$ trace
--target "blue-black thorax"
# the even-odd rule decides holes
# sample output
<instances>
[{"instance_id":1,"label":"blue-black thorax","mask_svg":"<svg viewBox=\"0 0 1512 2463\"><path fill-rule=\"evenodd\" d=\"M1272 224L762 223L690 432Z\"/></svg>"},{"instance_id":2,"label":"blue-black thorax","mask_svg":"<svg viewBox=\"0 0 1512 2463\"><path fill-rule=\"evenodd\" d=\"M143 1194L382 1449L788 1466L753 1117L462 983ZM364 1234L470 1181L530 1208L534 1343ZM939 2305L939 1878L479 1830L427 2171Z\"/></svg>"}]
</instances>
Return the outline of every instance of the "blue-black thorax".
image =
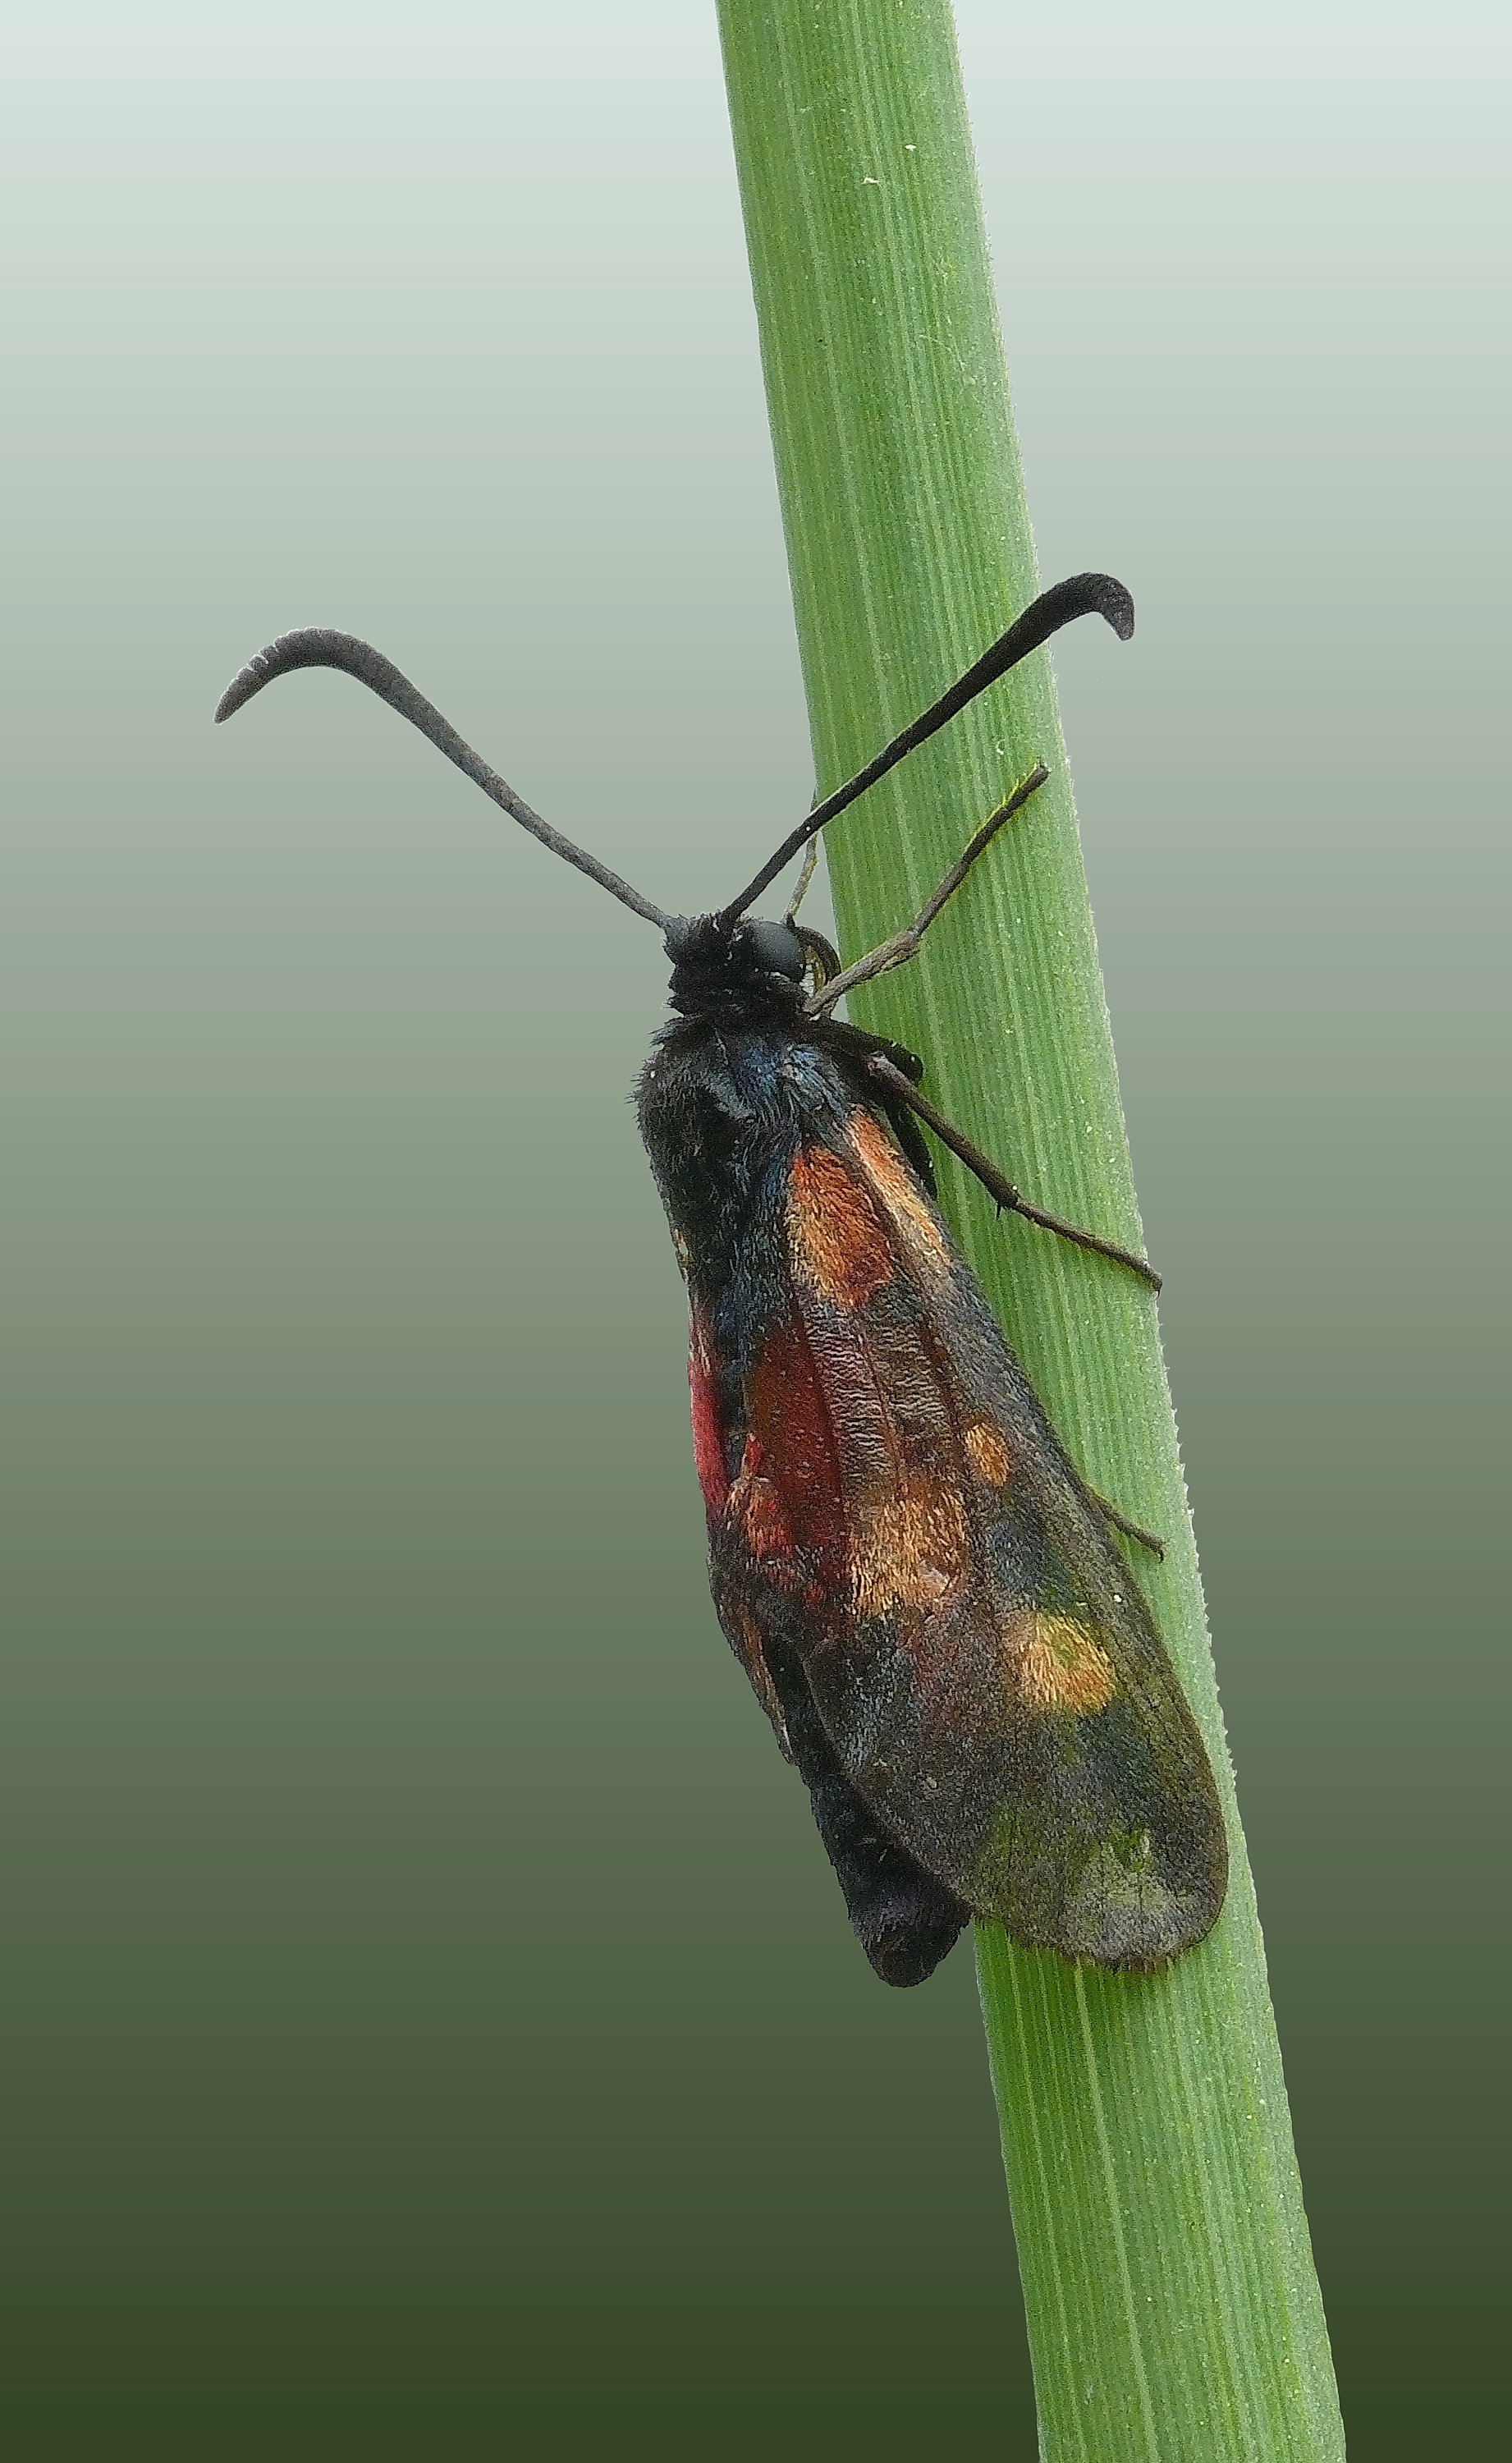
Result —
<instances>
[{"instance_id":1,"label":"blue-black thorax","mask_svg":"<svg viewBox=\"0 0 1512 2463\"><path fill-rule=\"evenodd\" d=\"M788 1297L784 1199L792 1164L805 1143L831 1143L865 1091L846 1043L852 1031L808 1014L803 982L805 948L789 926L757 920L728 928L706 917L677 925L668 935L675 1016L658 1035L636 1093L639 1125L689 1286L724 1362L745 1362Z\"/></svg>"}]
</instances>

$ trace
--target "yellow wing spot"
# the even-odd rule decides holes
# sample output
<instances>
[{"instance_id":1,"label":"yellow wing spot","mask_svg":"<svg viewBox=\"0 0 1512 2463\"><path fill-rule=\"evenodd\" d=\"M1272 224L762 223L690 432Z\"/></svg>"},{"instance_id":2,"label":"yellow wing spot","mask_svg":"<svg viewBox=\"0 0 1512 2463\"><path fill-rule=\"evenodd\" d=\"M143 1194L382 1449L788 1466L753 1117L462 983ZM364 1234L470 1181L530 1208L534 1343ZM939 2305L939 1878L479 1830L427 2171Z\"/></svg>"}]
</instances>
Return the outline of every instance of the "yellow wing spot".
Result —
<instances>
[{"instance_id":1,"label":"yellow wing spot","mask_svg":"<svg viewBox=\"0 0 1512 2463\"><path fill-rule=\"evenodd\" d=\"M849 1557L853 1613L862 1622L907 1607L935 1615L961 1594L969 1574L969 1535L963 1504L958 1492L916 1480L880 1505L853 1537Z\"/></svg>"},{"instance_id":2,"label":"yellow wing spot","mask_svg":"<svg viewBox=\"0 0 1512 2463\"><path fill-rule=\"evenodd\" d=\"M1061 1613L1021 1609L1004 1622L1004 1638L1020 1695L1032 1710L1058 1710L1085 1715L1103 1709L1116 1689L1113 1667L1088 1625Z\"/></svg>"},{"instance_id":3,"label":"yellow wing spot","mask_svg":"<svg viewBox=\"0 0 1512 2463\"><path fill-rule=\"evenodd\" d=\"M976 1421L966 1425L963 1433L964 1451L972 1468L983 1481L995 1487L1005 1487L1010 1479L1012 1465L1011 1456L1005 1440L999 1429L988 1421Z\"/></svg>"},{"instance_id":4,"label":"yellow wing spot","mask_svg":"<svg viewBox=\"0 0 1512 2463\"><path fill-rule=\"evenodd\" d=\"M867 1112L858 1108L850 1116L850 1136L878 1196L907 1247L911 1262L937 1282L946 1278L950 1271L950 1253L943 1231L904 1161L878 1123Z\"/></svg>"}]
</instances>

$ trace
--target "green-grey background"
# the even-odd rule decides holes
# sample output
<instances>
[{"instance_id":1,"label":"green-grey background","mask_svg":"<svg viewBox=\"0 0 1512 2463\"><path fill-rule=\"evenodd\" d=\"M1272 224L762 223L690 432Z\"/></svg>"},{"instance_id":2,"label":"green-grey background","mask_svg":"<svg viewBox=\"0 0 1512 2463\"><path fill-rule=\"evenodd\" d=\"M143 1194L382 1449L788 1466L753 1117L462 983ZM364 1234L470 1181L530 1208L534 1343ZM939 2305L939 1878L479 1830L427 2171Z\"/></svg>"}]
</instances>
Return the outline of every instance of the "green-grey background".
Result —
<instances>
[{"instance_id":1,"label":"green-grey background","mask_svg":"<svg viewBox=\"0 0 1512 2463\"><path fill-rule=\"evenodd\" d=\"M7 437L5 2014L7 2450L30 2457L1030 2454L1034 2435L1006 2212L968 1957L915 1996L876 1986L849 1935L799 1791L718 1637L685 1433L682 1297L624 1098L658 1015L665 964L653 938L338 678L298 679L216 734L207 714L228 674L275 630L332 621L379 641L538 806L670 905L726 894L804 806L811 784L712 14L703 5L137 7L11 13L3 105ZM962 6L959 14L1041 565L1125 576L1141 629L1057 654L1149 1244L1168 1276L1164 1321L1318 2255L1354 2450L1362 2457L1473 2450L1500 2398L1505 889L1503 19L1486 8Z\"/></svg>"}]
</instances>

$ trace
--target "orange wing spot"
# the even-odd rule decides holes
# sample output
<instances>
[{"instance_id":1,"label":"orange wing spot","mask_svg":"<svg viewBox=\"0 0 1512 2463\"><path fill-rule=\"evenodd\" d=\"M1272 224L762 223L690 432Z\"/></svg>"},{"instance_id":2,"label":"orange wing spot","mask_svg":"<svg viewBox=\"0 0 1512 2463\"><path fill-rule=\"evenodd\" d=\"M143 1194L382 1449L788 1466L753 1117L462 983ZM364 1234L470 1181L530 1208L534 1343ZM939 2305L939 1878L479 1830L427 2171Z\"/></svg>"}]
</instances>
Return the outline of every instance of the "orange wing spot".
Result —
<instances>
[{"instance_id":1,"label":"orange wing spot","mask_svg":"<svg viewBox=\"0 0 1512 2463\"><path fill-rule=\"evenodd\" d=\"M867 1196L840 1158L822 1145L806 1146L792 1164L788 1186L788 1218L794 1261L822 1297L849 1311L860 1308L875 1292L893 1280L897 1267L883 1224Z\"/></svg>"},{"instance_id":2,"label":"orange wing spot","mask_svg":"<svg viewBox=\"0 0 1512 2463\"><path fill-rule=\"evenodd\" d=\"M1100 1710L1111 1700L1116 1689L1113 1667L1088 1625L1062 1614L1024 1609L1004 1621L1004 1635L1011 1671L1023 1699L1035 1711L1065 1711L1083 1716Z\"/></svg>"},{"instance_id":3,"label":"orange wing spot","mask_svg":"<svg viewBox=\"0 0 1512 2463\"><path fill-rule=\"evenodd\" d=\"M849 1131L856 1150L882 1201L907 1244L911 1261L938 1281L950 1274L950 1253L943 1231L903 1159L877 1121L859 1106L850 1117Z\"/></svg>"},{"instance_id":4,"label":"orange wing spot","mask_svg":"<svg viewBox=\"0 0 1512 2463\"><path fill-rule=\"evenodd\" d=\"M980 1478L989 1485L1002 1488L1009 1484L1012 1469L1012 1460L1007 1444L1001 1431L990 1422L979 1420L966 1425L962 1432L964 1449L969 1463Z\"/></svg>"},{"instance_id":5,"label":"orange wing spot","mask_svg":"<svg viewBox=\"0 0 1512 2463\"><path fill-rule=\"evenodd\" d=\"M863 1621L909 1608L935 1615L953 1602L965 1589L970 1571L969 1532L961 1494L938 1482L915 1477L907 1479L896 1493L879 1504L852 1540L850 1566L853 1604L856 1620Z\"/></svg>"}]
</instances>

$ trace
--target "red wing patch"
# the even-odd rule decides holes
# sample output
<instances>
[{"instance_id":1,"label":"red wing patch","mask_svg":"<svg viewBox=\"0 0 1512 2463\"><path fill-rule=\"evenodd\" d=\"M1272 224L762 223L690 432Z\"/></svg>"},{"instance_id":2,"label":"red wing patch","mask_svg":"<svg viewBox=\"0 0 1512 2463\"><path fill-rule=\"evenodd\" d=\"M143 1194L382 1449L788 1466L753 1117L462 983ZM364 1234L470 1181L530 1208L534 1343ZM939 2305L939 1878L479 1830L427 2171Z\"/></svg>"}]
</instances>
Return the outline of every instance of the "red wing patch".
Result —
<instances>
[{"instance_id":1,"label":"red wing patch","mask_svg":"<svg viewBox=\"0 0 1512 2463\"><path fill-rule=\"evenodd\" d=\"M777 1575L789 1551L775 1490L762 1476L748 1438L736 1482L729 1482L714 1349L703 1319L696 1307L691 1317L688 1368L695 1464L706 1509L712 1550L718 1533L738 1531L745 1553L770 1576ZM767 1662L760 1621L747 1595L732 1591L717 1596L722 1625L775 1731L784 1755L792 1757L784 1711Z\"/></svg>"},{"instance_id":2,"label":"red wing patch","mask_svg":"<svg viewBox=\"0 0 1512 2463\"><path fill-rule=\"evenodd\" d=\"M833 1418L802 1327L786 1319L771 1327L746 1384L746 1437L740 1472L729 1495L728 1516L778 1589L801 1600L822 1632L828 1606L841 1592L846 1554L846 1524Z\"/></svg>"}]
</instances>

